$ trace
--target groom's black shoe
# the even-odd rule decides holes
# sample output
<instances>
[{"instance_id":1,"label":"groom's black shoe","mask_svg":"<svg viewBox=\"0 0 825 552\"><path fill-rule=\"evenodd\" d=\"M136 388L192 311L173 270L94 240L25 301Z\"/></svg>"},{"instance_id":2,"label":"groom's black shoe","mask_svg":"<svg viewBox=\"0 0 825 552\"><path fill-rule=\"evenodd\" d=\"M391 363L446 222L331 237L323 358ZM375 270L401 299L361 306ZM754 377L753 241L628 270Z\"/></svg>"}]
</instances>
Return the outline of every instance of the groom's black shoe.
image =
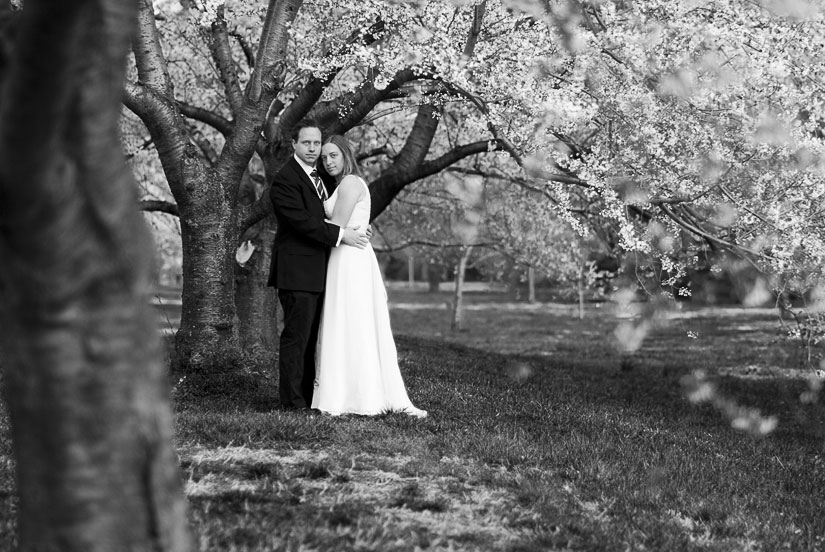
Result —
<instances>
[{"instance_id":1,"label":"groom's black shoe","mask_svg":"<svg viewBox=\"0 0 825 552\"><path fill-rule=\"evenodd\" d=\"M309 407L300 407L298 408L292 408L288 410L294 413L301 417L311 417L319 412L314 410Z\"/></svg>"},{"instance_id":2,"label":"groom's black shoe","mask_svg":"<svg viewBox=\"0 0 825 552\"><path fill-rule=\"evenodd\" d=\"M308 408L302 400L300 403L288 403L288 404L281 402L280 406L282 410L287 411L291 411L300 410L306 408Z\"/></svg>"},{"instance_id":3,"label":"groom's black shoe","mask_svg":"<svg viewBox=\"0 0 825 552\"><path fill-rule=\"evenodd\" d=\"M309 413L311 410L311 408L307 406L282 406L282 410L289 412L304 413Z\"/></svg>"}]
</instances>

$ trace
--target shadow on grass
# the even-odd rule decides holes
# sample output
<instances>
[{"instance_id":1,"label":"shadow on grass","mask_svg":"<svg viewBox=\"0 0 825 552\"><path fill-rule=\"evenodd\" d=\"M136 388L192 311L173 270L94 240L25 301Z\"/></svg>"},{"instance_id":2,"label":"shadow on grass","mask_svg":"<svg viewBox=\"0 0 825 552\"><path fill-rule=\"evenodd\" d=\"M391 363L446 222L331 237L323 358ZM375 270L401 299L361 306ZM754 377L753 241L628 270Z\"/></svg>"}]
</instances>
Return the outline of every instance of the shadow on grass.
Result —
<instances>
[{"instance_id":1,"label":"shadow on grass","mask_svg":"<svg viewBox=\"0 0 825 552\"><path fill-rule=\"evenodd\" d=\"M822 406L800 404L799 395L808 388L805 381L779 377L752 379L728 376L713 378L722 393L746 406L757 407L765 414L779 417L779 428L770 435L760 437L732 429L728 420L712 407L691 405L684 397L679 379L697 367L687 355L682 362L672 359L664 371L660 362L638 357L628 366L616 361L606 366L603 355L559 355L538 357L502 355L414 338L401 338L402 357L412 376L406 380L414 395L428 398L422 405L433 413L430 449L438 455L477 459L481 462L518 470L539 469L576 488L582 500L602 504L619 536L633 541L631 533L636 529L660 535L663 512L689 533L707 532L711 540L755 540L770 549L786 546L786 538L794 538L800 550L823 545L819 537L825 527L817 512L818 497L825 493L825 474L821 468L823 447ZM664 540L655 545L681 549L688 544ZM794 527L812 528L796 535Z\"/></svg>"}]
</instances>

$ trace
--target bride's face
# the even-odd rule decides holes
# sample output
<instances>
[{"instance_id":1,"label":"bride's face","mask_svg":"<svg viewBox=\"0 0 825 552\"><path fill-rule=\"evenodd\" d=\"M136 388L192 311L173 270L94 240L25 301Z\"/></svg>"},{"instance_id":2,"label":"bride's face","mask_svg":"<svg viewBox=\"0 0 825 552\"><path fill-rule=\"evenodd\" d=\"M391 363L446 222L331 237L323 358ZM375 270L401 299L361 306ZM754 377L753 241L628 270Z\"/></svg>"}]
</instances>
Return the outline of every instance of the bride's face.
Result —
<instances>
[{"instance_id":1,"label":"bride's face","mask_svg":"<svg viewBox=\"0 0 825 552\"><path fill-rule=\"evenodd\" d=\"M336 177L342 173L344 165L344 161L342 153L339 147L332 143L328 143L323 146L321 154L321 158L325 169L331 176Z\"/></svg>"}]
</instances>

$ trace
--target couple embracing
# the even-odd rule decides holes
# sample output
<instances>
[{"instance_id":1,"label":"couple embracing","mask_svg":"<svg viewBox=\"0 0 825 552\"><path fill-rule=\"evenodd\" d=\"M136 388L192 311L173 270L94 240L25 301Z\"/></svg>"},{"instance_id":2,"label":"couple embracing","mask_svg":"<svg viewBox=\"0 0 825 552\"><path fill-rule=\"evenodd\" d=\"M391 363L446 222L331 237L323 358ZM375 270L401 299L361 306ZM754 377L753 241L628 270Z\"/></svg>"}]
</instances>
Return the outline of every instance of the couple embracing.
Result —
<instances>
[{"instance_id":1,"label":"couple embracing","mask_svg":"<svg viewBox=\"0 0 825 552\"><path fill-rule=\"evenodd\" d=\"M396 348L391 331L386 292L375 254L369 243L368 231L371 205L368 187L359 174L353 149L343 136L333 135L323 142L321 129L316 122L306 119L297 124L292 135L294 155L273 179L270 195L278 223L268 285L276 287L284 315L284 326L280 339L279 380L281 405L287 409L315 409L334 415L347 413L373 415L388 411L401 411L422 418L428 413L413 406L407 394L398 365ZM316 166L320 158L326 173L322 178Z\"/></svg>"}]
</instances>

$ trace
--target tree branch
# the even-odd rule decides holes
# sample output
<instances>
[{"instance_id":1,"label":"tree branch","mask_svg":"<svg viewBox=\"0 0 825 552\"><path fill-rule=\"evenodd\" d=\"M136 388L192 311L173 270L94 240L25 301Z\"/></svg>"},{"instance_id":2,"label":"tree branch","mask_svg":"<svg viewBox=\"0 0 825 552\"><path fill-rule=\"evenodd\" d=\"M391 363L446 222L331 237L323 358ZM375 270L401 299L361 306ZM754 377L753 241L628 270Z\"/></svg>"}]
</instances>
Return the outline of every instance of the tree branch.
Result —
<instances>
[{"instance_id":1,"label":"tree branch","mask_svg":"<svg viewBox=\"0 0 825 552\"><path fill-rule=\"evenodd\" d=\"M274 210L268 193L265 191L261 196L247 208L242 210L243 215L239 217L240 221L239 224L240 234L242 235L251 227L262 220L270 216L274 216Z\"/></svg>"},{"instance_id":2,"label":"tree branch","mask_svg":"<svg viewBox=\"0 0 825 552\"><path fill-rule=\"evenodd\" d=\"M427 247L457 249L468 247L468 244L458 243L443 243L424 240L409 240L397 245L391 245L377 246L373 245L373 249L377 252L388 253L403 250L410 247L419 246ZM483 247L498 248L497 244L493 242L470 243L470 247Z\"/></svg>"},{"instance_id":3,"label":"tree branch","mask_svg":"<svg viewBox=\"0 0 825 552\"><path fill-rule=\"evenodd\" d=\"M139 209L146 212L159 212L178 217L180 216L177 204L171 202L160 200L140 200Z\"/></svg>"},{"instance_id":4,"label":"tree branch","mask_svg":"<svg viewBox=\"0 0 825 552\"><path fill-rule=\"evenodd\" d=\"M223 85L225 94L232 114L236 115L241 107L243 96L237 74L236 65L232 55L226 21L224 15L224 7L220 6L217 11L217 15L211 26L211 34L210 49L218 70L218 75Z\"/></svg>"},{"instance_id":5,"label":"tree branch","mask_svg":"<svg viewBox=\"0 0 825 552\"><path fill-rule=\"evenodd\" d=\"M404 165L394 165L379 177L370 183L370 189L372 206L370 219L374 219L383 212L404 187L415 181L437 173L464 158L477 154L501 149L500 145L496 140L490 141L481 141L456 147L438 158L424 162L420 162L412 166Z\"/></svg>"},{"instance_id":6,"label":"tree branch","mask_svg":"<svg viewBox=\"0 0 825 552\"><path fill-rule=\"evenodd\" d=\"M156 148L170 187L174 194L182 193L183 167L182 162L188 138L180 122L179 112L175 108L165 97L160 96L153 90L144 86L127 82L124 86L123 102L125 106L138 116L148 129Z\"/></svg>"},{"instance_id":7,"label":"tree branch","mask_svg":"<svg viewBox=\"0 0 825 552\"><path fill-rule=\"evenodd\" d=\"M473 22L470 29L468 38L464 49L463 56L468 59L472 57L476 45L481 31L487 0L483 0L473 8Z\"/></svg>"},{"instance_id":8,"label":"tree branch","mask_svg":"<svg viewBox=\"0 0 825 552\"><path fill-rule=\"evenodd\" d=\"M403 146L390 170L406 171L418 166L421 166L430 148L439 124L442 109L431 104L423 104L418 107L418 111L412 128L407 137Z\"/></svg>"},{"instance_id":9,"label":"tree branch","mask_svg":"<svg viewBox=\"0 0 825 552\"><path fill-rule=\"evenodd\" d=\"M286 41L285 36L286 29L294 20L303 2L302 0L290 0L286 1L270 0L258 47L257 62L253 71L252 77L247 85L246 94L254 103L259 100L264 89L264 81L273 64L284 62Z\"/></svg>"},{"instance_id":10,"label":"tree branch","mask_svg":"<svg viewBox=\"0 0 825 552\"><path fill-rule=\"evenodd\" d=\"M280 114L272 113L265 128L266 136L270 143L286 141L294 125L308 114L322 96L325 89L333 79L335 75L334 73L321 80L315 77L311 78L289 105ZM274 123L277 116L278 124Z\"/></svg>"},{"instance_id":11,"label":"tree branch","mask_svg":"<svg viewBox=\"0 0 825 552\"><path fill-rule=\"evenodd\" d=\"M380 90L375 88L373 79L365 81L359 89L335 100L318 105L312 112L312 116L321 122L328 121L326 127L328 132L334 134L343 134L355 126L376 106L404 84L419 77L417 72L409 68L405 68L398 72L386 88ZM339 117L339 107L345 102L353 106L344 117Z\"/></svg>"},{"instance_id":12,"label":"tree branch","mask_svg":"<svg viewBox=\"0 0 825 552\"><path fill-rule=\"evenodd\" d=\"M307 116L320 99L325 89L340 71L341 67L332 69L326 77L320 78L312 76L296 97L282 113L278 124L275 123L275 119L280 110L271 112L264 130L264 135L270 144L285 141L293 126L301 119ZM324 57L329 57L335 55L344 55L350 51L353 45L358 44L366 46L374 43L385 29L384 21L380 19L365 31L360 29L353 31L341 47L334 51L326 53ZM319 122L323 127L325 122L319 118ZM313 117L318 118L319 113L314 113Z\"/></svg>"},{"instance_id":13,"label":"tree branch","mask_svg":"<svg viewBox=\"0 0 825 552\"><path fill-rule=\"evenodd\" d=\"M255 68L255 53L252 47L248 42L244 36L236 32L230 32L228 36L231 36L237 40L243 52L248 64L250 68Z\"/></svg>"},{"instance_id":14,"label":"tree branch","mask_svg":"<svg viewBox=\"0 0 825 552\"><path fill-rule=\"evenodd\" d=\"M467 157L478 154L495 151L500 151L504 148L498 140L485 140L459 146L453 149L439 157L420 164L419 167L413 174L419 179L426 177L441 171L453 164Z\"/></svg>"},{"instance_id":15,"label":"tree branch","mask_svg":"<svg viewBox=\"0 0 825 552\"><path fill-rule=\"evenodd\" d=\"M132 41L132 45L140 84L126 83L124 87L124 104L139 117L147 128L154 142L171 190L177 199L185 193L183 189L183 161L188 143L188 138L173 98L173 86L168 70L168 66L162 50L151 0L139 0L137 29Z\"/></svg>"},{"instance_id":16,"label":"tree branch","mask_svg":"<svg viewBox=\"0 0 825 552\"><path fill-rule=\"evenodd\" d=\"M487 118L487 126L493 137L500 141L503 149L508 152L513 159L521 166L524 167L524 159L512 143L505 137L500 132L490 118L490 111L485 101L479 96L461 87L451 83L444 82L445 86L456 94L466 98Z\"/></svg>"},{"instance_id":17,"label":"tree branch","mask_svg":"<svg viewBox=\"0 0 825 552\"><path fill-rule=\"evenodd\" d=\"M223 184L225 193L234 204L237 196L242 176L258 146L261 136L261 127L274 100L283 87L287 69L287 46L290 28L302 4L302 0L270 0L267 16L256 59L257 61L252 76L245 89L243 99L234 119L233 131L228 136L215 167L217 179Z\"/></svg>"},{"instance_id":18,"label":"tree branch","mask_svg":"<svg viewBox=\"0 0 825 552\"><path fill-rule=\"evenodd\" d=\"M679 215L668 205L662 204L658 206L662 212L681 227L693 234L711 243L735 253L738 252L759 258L771 258L770 256L735 243L720 238L712 234L695 224L689 222Z\"/></svg>"},{"instance_id":19,"label":"tree branch","mask_svg":"<svg viewBox=\"0 0 825 552\"><path fill-rule=\"evenodd\" d=\"M219 131L222 135L227 136L232 132L234 123L213 111L191 105L180 101L176 101L176 105L181 114L189 118L200 122L210 126Z\"/></svg>"},{"instance_id":20,"label":"tree branch","mask_svg":"<svg viewBox=\"0 0 825 552\"><path fill-rule=\"evenodd\" d=\"M381 156L385 156L390 157L394 155L388 143L385 143L384 145L374 148L366 152L361 153L357 155L357 161L360 162L374 157Z\"/></svg>"},{"instance_id":21,"label":"tree branch","mask_svg":"<svg viewBox=\"0 0 825 552\"><path fill-rule=\"evenodd\" d=\"M219 155L213 145L199 129L193 125L189 124L188 128L190 140L196 145L210 165L214 165L219 159Z\"/></svg>"},{"instance_id":22,"label":"tree branch","mask_svg":"<svg viewBox=\"0 0 825 552\"><path fill-rule=\"evenodd\" d=\"M138 19L137 30L133 39L133 51L138 72L139 82L161 96L172 97L173 87L166 60L163 53L153 11L152 0L138 0Z\"/></svg>"}]
</instances>

